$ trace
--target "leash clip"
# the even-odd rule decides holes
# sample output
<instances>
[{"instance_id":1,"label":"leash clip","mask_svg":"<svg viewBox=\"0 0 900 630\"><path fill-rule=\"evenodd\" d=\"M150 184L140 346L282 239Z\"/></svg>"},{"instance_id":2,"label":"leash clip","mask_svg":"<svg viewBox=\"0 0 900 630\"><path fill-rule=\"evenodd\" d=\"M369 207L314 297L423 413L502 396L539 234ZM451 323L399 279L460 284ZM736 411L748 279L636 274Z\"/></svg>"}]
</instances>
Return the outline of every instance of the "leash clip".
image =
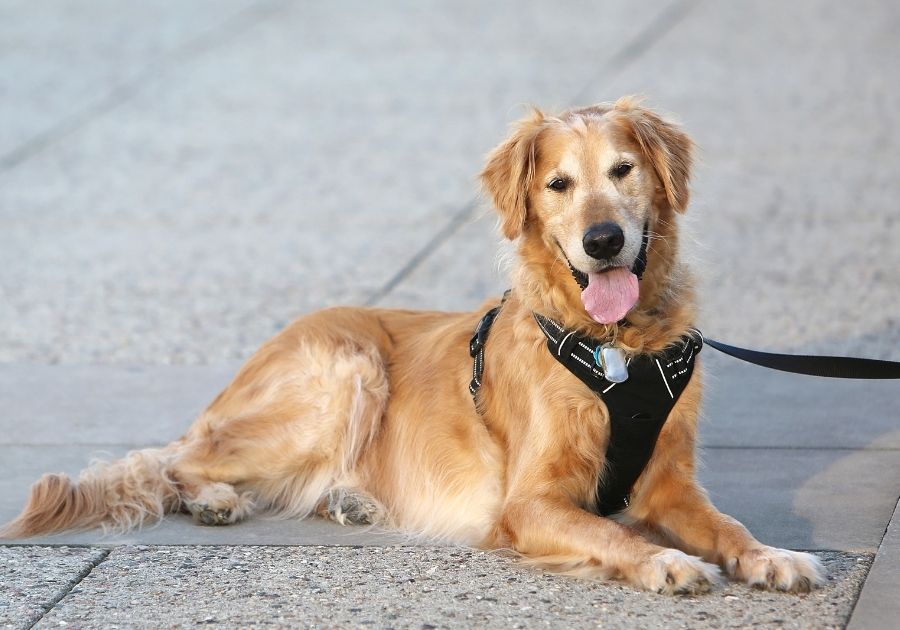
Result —
<instances>
[{"instance_id":1,"label":"leash clip","mask_svg":"<svg viewBox=\"0 0 900 630\"><path fill-rule=\"evenodd\" d=\"M620 348L616 347L611 344L605 344L596 346L593 354L596 365L602 369L605 379L612 383L621 383L627 381L629 375L624 351Z\"/></svg>"}]
</instances>

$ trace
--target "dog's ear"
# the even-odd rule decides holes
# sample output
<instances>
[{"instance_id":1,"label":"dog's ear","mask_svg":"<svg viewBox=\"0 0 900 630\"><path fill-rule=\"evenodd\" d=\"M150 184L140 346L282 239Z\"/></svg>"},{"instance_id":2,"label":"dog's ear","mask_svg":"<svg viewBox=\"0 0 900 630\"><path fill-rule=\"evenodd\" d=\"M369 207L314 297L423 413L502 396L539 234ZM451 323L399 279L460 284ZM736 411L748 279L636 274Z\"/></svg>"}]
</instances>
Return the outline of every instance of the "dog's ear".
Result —
<instances>
[{"instance_id":1,"label":"dog's ear","mask_svg":"<svg viewBox=\"0 0 900 630\"><path fill-rule=\"evenodd\" d=\"M512 241L521 234L525 224L527 213L527 197L534 175L538 136L543 128L544 114L535 108L530 116L516 123L509 137L489 154L486 165L480 176L483 187L492 200L500 215L500 225L503 236Z\"/></svg>"},{"instance_id":2,"label":"dog's ear","mask_svg":"<svg viewBox=\"0 0 900 630\"><path fill-rule=\"evenodd\" d=\"M677 125L666 120L651 110L639 105L638 99L631 97L623 97L615 103L614 110L624 116L627 125L638 144L653 166L657 176L662 185L666 201L671 208L682 213L687 209L689 198L689 183L694 143Z\"/></svg>"}]
</instances>

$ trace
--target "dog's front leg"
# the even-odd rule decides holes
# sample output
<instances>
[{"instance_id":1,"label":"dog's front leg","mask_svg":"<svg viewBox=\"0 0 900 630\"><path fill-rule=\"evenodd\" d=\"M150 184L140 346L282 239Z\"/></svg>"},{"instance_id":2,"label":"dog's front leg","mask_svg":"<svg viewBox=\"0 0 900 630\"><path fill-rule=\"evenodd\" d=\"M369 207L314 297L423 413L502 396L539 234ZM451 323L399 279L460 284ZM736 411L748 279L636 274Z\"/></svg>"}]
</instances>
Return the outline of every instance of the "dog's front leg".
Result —
<instances>
[{"instance_id":1,"label":"dog's front leg","mask_svg":"<svg viewBox=\"0 0 900 630\"><path fill-rule=\"evenodd\" d=\"M636 486L630 509L625 514L625 520L633 519L657 532L679 549L722 566L730 576L756 587L795 592L805 592L824 583L823 569L818 559L811 554L776 548L762 544L737 520L718 511L710 502L695 478L695 436L702 381L697 370L669 417L657 443L652 460Z\"/></svg>"},{"instance_id":2,"label":"dog's front leg","mask_svg":"<svg viewBox=\"0 0 900 630\"><path fill-rule=\"evenodd\" d=\"M584 511L563 496L557 494L532 497L523 494L508 501L504 511L501 526L505 542L527 558L530 563L555 571L604 579L611 578L624 579L636 587L667 594L705 592L721 578L718 568L680 551L655 545L629 527Z\"/></svg>"}]
</instances>

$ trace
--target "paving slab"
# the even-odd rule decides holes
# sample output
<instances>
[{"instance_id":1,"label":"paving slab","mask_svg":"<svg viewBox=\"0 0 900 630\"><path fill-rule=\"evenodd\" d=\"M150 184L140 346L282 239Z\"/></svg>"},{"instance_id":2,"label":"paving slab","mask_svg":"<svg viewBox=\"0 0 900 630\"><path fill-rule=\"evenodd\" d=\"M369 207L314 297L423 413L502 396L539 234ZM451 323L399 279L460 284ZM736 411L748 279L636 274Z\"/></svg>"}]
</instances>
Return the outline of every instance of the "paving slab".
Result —
<instances>
[{"instance_id":1,"label":"paving slab","mask_svg":"<svg viewBox=\"0 0 900 630\"><path fill-rule=\"evenodd\" d=\"M890 451L707 449L701 452L703 464L699 476L716 507L743 522L757 538L768 544L787 548L812 550L825 549L876 552L897 499L896 479L900 477L900 455ZM213 528L197 526L186 515L173 515L157 526L117 536L103 536L99 531L73 532L9 542L19 544L96 544L110 546L122 544L189 544L384 545L404 540L402 536L376 529L344 527L316 518L304 520L274 520L258 517L229 527ZM24 504L30 484L44 471L61 471L75 474L91 458L88 448L43 448L5 447L0 450L10 477L0 484L0 522L14 518Z\"/></svg>"},{"instance_id":2,"label":"paving slab","mask_svg":"<svg viewBox=\"0 0 900 630\"><path fill-rule=\"evenodd\" d=\"M898 496L895 480L900 477L900 457L896 452L825 450L706 449L699 454L705 463L698 474L716 506L745 524L755 536L767 544L794 549L828 549L875 552L891 517L891 506ZM119 536L104 536L98 531L72 532L16 542L25 543L118 545L123 544L334 544L383 544L403 540L401 536L376 529L341 527L317 518L300 521L256 517L232 527L211 528L195 526L187 516L174 515L157 526ZM15 473L0 485L0 520L6 522L18 513L27 497L28 487L43 472L64 470L74 475L89 459L88 449L68 449L61 454L21 448L0 450Z\"/></svg>"},{"instance_id":3,"label":"paving slab","mask_svg":"<svg viewBox=\"0 0 900 630\"><path fill-rule=\"evenodd\" d=\"M726 356L707 346L701 353L705 377L705 397L700 438L706 446L777 448L813 448L900 449L900 411L896 403L900 398L900 381L852 380L822 378L791 374L758 367ZM774 351L783 349L770 345L759 348Z\"/></svg>"},{"instance_id":4,"label":"paving slab","mask_svg":"<svg viewBox=\"0 0 900 630\"><path fill-rule=\"evenodd\" d=\"M262 516L227 527L202 527L194 524L188 515L170 515L158 525L114 536L104 536L100 531L72 532L49 536L43 536L19 542L58 545L80 545L93 544L105 546L140 543L147 544L173 544L326 545L393 544L407 540L403 536L374 528L358 527L343 527L322 519L314 518L301 521L268 519ZM17 515L27 499L30 484L45 472L63 472L74 477L94 458L108 459L122 456L128 449L121 446L100 449L90 446L50 446L32 447L16 446L12 447L0 447L0 471L9 474L9 478L0 481L0 522L6 522Z\"/></svg>"},{"instance_id":5,"label":"paving slab","mask_svg":"<svg viewBox=\"0 0 900 630\"><path fill-rule=\"evenodd\" d=\"M240 367L239 363L218 366L78 365L0 364L0 402L8 411L0 420L0 445L74 445L147 447L171 442L185 432L194 420L229 382Z\"/></svg>"},{"instance_id":6,"label":"paving slab","mask_svg":"<svg viewBox=\"0 0 900 630\"><path fill-rule=\"evenodd\" d=\"M676 598L638 592L621 585L600 584L544 574L517 566L508 558L455 548L401 547L382 548L118 547L39 623L37 628L70 625L87 628L116 626L149 627L207 624L231 627L256 625L322 627L366 626L408 628L477 627L576 627L643 628L718 627L751 623L765 627L808 628L841 628L846 621L871 557L864 555L829 553L822 555L831 575L827 587L807 596L766 593L731 583L708 596Z\"/></svg>"},{"instance_id":7,"label":"paving slab","mask_svg":"<svg viewBox=\"0 0 900 630\"><path fill-rule=\"evenodd\" d=\"M878 547L898 497L895 480L900 478L900 452L889 450L708 448L700 452L701 467L698 475L718 508L742 521L759 539L771 545L799 549L827 549L874 552ZM103 536L99 531L77 532L17 541L23 543L118 545L128 543L163 544L384 544L403 539L381 531L362 528L344 528L316 518L302 521L254 518L234 526L215 528L195 526L186 515L170 516L160 525L118 536ZM88 446L0 446L0 521L5 522L16 516L27 498L29 485L44 472L65 472L74 476L95 456L115 457L125 453L123 447L102 449Z\"/></svg>"},{"instance_id":8,"label":"paving slab","mask_svg":"<svg viewBox=\"0 0 900 630\"><path fill-rule=\"evenodd\" d=\"M192 43L236 21L252 21L246 9L270 3L247 0L200 0L188 3L146 2L130 6L125 10L114 0L96 0L76 6L53 0L13 0L0 5L0 39L4 52L0 77L0 120L15 123L0 125L0 164L17 163L28 154L28 145L72 124L87 110L100 106L125 86L158 67L160 62Z\"/></svg>"},{"instance_id":9,"label":"paving slab","mask_svg":"<svg viewBox=\"0 0 900 630\"><path fill-rule=\"evenodd\" d=\"M101 549L62 547L42 547L34 546L10 547L0 546L0 628L28 628L35 622L107 555L107 551Z\"/></svg>"},{"instance_id":10,"label":"paving slab","mask_svg":"<svg viewBox=\"0 0 900 630\"><path fill-rule=\"evenodd\" d=\"M896 481L900 476L900 451L860 451L836 449L764 449L710 448L701 450L700 459L704 464L697 474L713 502L720 510L737 518L758 538L767 544L796 549L830 549L873 552L878 548L900 490Z\"/></svg>"},{"instance_id":11,"label":"paving slab","mask_svg":"<svg viewBox=\"0 0 900 630\"><path fill-rule=\"evenodd\" d=\"M379 297L377 301L380 306L457 311L476 310L489 298L499 298L510 285L509 278L510 263L514 254L514 246L499 235L496 228L496 215L482 199L466 216L457 230L441 244L430 251L428 257L413 269L388 293Z\"/></svg>"}]
</instances>

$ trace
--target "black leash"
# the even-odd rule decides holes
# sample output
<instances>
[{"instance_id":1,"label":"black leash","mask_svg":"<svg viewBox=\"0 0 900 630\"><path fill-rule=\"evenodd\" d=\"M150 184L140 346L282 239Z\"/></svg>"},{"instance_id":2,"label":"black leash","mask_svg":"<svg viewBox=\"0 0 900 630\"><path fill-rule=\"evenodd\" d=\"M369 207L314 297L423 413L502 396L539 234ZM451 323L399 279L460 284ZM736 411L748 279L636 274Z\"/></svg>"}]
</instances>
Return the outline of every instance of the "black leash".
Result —
<instances>
[{"instance_id":1,"label":"black leash","mask_svg":"<svg viewBox=\"0 0 900 630\"><path fill-rule=\"evenodd\" d=\"M831 378L858 379L900 379L900 363L882 360L852 357L809 355L794 355L764 352L730 345L708 338L704 338L705 344L735 358L760 366L791 373Z\"/></svg>"}]
</instances>

